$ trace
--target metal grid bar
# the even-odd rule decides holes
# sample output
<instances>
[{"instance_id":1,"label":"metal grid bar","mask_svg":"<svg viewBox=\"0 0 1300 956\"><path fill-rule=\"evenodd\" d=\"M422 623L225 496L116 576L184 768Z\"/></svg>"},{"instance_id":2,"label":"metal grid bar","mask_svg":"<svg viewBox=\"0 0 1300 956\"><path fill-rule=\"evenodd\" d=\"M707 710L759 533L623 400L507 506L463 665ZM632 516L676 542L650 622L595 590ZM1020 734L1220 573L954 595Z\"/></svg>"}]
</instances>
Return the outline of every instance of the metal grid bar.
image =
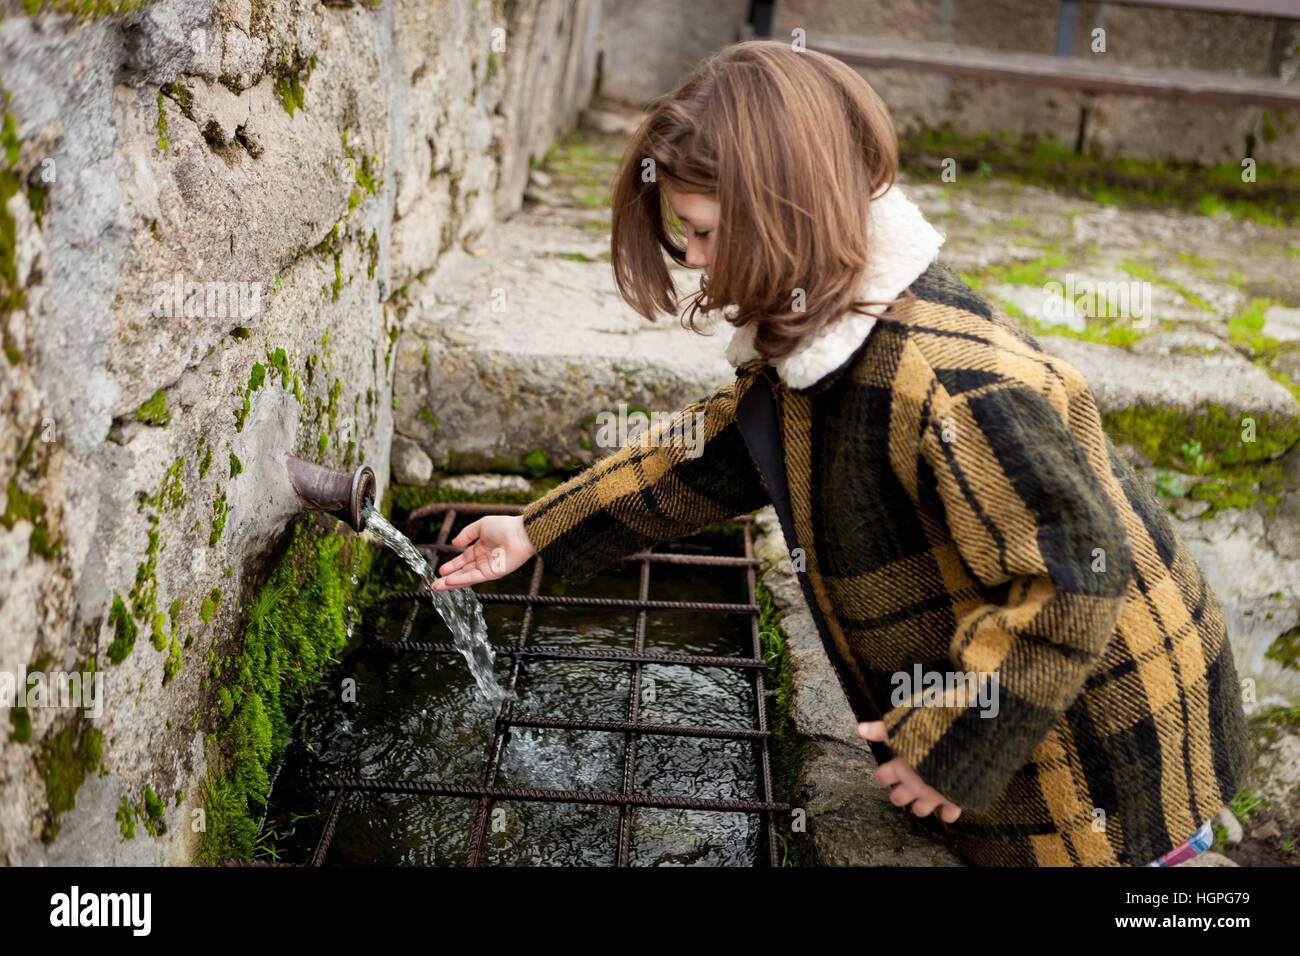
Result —
<instances>
[{"instance_id":1,"label":"metal grid bar","mask_svg":"<svg viewBox=\"0 0 1300 956\"><path fill-rule=\"evenodd\" d=\"M647 607L650 575L650 563L643 560L640 564L639 583L639 601L640 605L635 624L634 651L637 655L644 653L646 624L649 611ZM631 806L623 804L620 809L619 835L616 852L615 865L621 867L629 865L633 812ZM624 753L622 777L623 796L630 798L634 790L637 735L633 730L624 733ZM627 722L634 724L639 722L641 662L634 662L631 666Z\"/></svg>"},{"instance_id":2,"label":"metal grid bar","mask_svg":"<svg viewBox=\"0 0 1300 956\"><path fill-rule=\"evenodd\" d=\"M752 813L763 816L768 865L779 866L774 814L788 811L791 805L774 801L763 660L756 599L756 570L760 562L754 558L749 515L742 515L744 557L642 552L623 560L639 564L638 596L635 600L540 595L543 567L540 557L534 557L527 594L478 595L483 603L522 604L525 612L515 645L494 649L511 657L507 690L516 692L524 662L575 661L631 665L626 721L571 719L514 713L514 701L503 700L495 724L482 785L361 778L326 778L309 785L333 794L323 830L307 865L322 866L349 795L358 792L408 793L478 799L478 805L466 860L473 867L481 863L493 802L503 800L619 806L619 834L614 856L615 866L628 866L635 807ZM624 742L620 791L573 791L498 786L498 776L513 727L552 728L623 734ZM735 800L640 793L635 790L637 745L640 735L751 741L758 770L758 800ZM640 678L645 664L669 664L736 669L750 675L755 707L753 728L710 727L646 722L640 717ZM753 657L648 654L645 650L646 625L650 609L749 615ZM537 607L558 605L636 610L635 640L632 651L582 651L565 648L528 647ZM651 568L655 564L732 567L745 571L748 603L736 604L648 600ZM442 518L435 543L416 545L432 561L463 550L447 543L457 515L520 514L522 506L469 503L436 503L414 510L407 519L407 536L412 537L417 521ZM372 642L367 649L375 652L459 654L454 644L411 641L417 613L433 599L426 589L391 592L387 600L411 602L398 641Z\"/></svg>"},{"instance_id":3,"label":"metal grid bar","mask_svg":"<svg viewBox=\"0 0 1300 956\"><path fill-rule=\"evenodd\" d=\"M587 661L602 663L644 663L745 669L767 667L762 659L677 655L638 654L627 652L598 650L586 651L572 649L536 646L532 647L496 647L497 653L530 660ZM376 646L389 651L456 654L460 651L452 644L440 643L404 642L386 642Z\"/></svg>"}]
</instances>

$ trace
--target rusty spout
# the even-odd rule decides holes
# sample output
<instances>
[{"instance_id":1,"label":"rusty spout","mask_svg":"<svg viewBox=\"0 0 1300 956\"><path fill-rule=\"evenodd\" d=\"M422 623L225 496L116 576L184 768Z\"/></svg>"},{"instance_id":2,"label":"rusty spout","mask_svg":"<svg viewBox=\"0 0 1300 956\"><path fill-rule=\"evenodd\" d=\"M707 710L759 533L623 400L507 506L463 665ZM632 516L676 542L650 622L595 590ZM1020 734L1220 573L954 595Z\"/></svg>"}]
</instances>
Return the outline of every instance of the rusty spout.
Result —
<instances>
[{"instance_id":1,"label":"rusty spout","mask_svg":"<svg viewBox=\"0 0 1300 956\"><path fill-rule=\"evenodd\" d=\"M308 505L335 517L359 533L365 529L365 519L362 512L366 504L373 504L376 492L376 480L372 469L365 464L351 473L336 471L290 456L286 456L286 466L291 484L298 495Z\"/></svg>"}]
</instances>

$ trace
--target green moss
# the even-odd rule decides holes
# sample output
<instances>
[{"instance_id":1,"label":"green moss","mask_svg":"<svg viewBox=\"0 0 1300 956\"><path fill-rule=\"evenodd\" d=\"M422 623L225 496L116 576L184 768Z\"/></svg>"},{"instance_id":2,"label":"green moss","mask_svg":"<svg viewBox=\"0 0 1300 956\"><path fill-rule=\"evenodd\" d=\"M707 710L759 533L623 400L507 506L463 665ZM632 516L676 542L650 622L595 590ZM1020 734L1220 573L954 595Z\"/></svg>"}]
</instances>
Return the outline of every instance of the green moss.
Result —
<instances>
[{"instance_id":1,"label":"green moss","mask_svg":"<svg viewBox=\"0 0 1300 956\"><path fill-rule=\"evenodd\" d=\"M288 360L284 349L279 347L274 350L268 350L268 366L278 374L281 385L287 388L290 381L290 373Z\"/></svg>"},{"instance_id":2,"label":"green moss","mask_svg":"<svg viewBox=\"0 0 1300 956\"><path fill-rule=\"evenodd\" d=\"M152 643L156 650L162 651L167 645L167 636L165 631L166 617L163 613L158 613L153 616L152 625Z\"/></svg>"},{"instance_id":3,"label":"green moss","mask_svg":"<svg viewBox=\"0 0 1300 956\"><path fill-rule=\"evenodd\" d=\"M222 592L220 588L213 588L211 592L206 596L201 604L199 615L202 622L206 624L210 620L221 600L222 596Z\"/></svg>"},{"instance_id":4,"label":"green moss","mask_svg":"<svg viewBox=\"0 0 1300 956\"><path fill-rule=\"evenodd\" d=\"M221 491L213 506L212 530L209 537L209 547L215 546L219 540L224 529L229 510L225 492Z\"/></svg>"},{"instance_id":5,"label":"green moss","mask_svg":"<svg viewBox=\"0 0 1300 956\"><path fill-rule=\"evenodd\" d=\"M366 195L375 196L384 182L376 176L377 160L362 151L359 160L348 140L346 128L342 135L342 146L356 183L355 187L349 197L348 206L348 213L357 207Z\"/></svg>"},{"instance_id":6,"label":"green moss","mask_svg":"<svg viewBox=\"0 0 1300 956\"><path fill-rule=\"evenodd\" d=\"M180 807L183 801L183 790L177 790L175 794L175 806Z\"/></svg>"},{"instance_id":7,"label":"green moss","mask_svg":"<svg viewBox=\"0 0 1300 956\"><path fill-rule=\"evenodd\" d=\"M51 541L45 516L45 505L35 496L25 491L19 486L16 475L10 478L6 491L7 499L5 511L0 517L0 523L10 531L19 520L30 522L33 528L29 541L29 554L36 555L50 561L54 560L61 545L61 540Z\"/></svg>"},{"instance_id":8,"label":"green moss","mask_svg":"<svg viewBox=\"0 0 1300 956\"><path fill-rule=\"evenodd\" d=\"M155 527L148 531L148 544L144 560L137 567L135 584L129 594L131 611L134 619L149 626L155 625L154 615L157 587L155 575L160 534ZM150 515L150 519L156 524L156 516Z\"/></svg>"},{"instance_id":9,"label":"green moss","mask_svg":"<svg viewBox=\"0 0 1300 956\"><path fill-rule=\"evenodd\" d=\"M164 94L160 91L157 97L157 107L158 113L156 121L156 127L158 131L158 139L157 144L159 149L164 152L168 152L169 146L167 135L168 127L164 107Z\"/></svg>"},{"instance_id":10,"label":"green moss","mask_svg":"<svg viewBox=\"0 0 1300 956\"><path fill-rule=\"evenodd\" d=\"M144 806L149 817L155 819L161 817L164 811L164 804L154 791L151 786L146 785L144 793Z\"/></svg>"},{"instance_id":11,"label":"green moss","mask_svg":"<svg viewBox=\"0 0 1300 956\"><path fill-rule=\"evenodd\" d=\"M384 360L386 374L389 370L390 360L400 333L400 326L395 324L388 331L388 345L385 351Z\"/></svg>"},{"instance_id":12,"label":"green moss","mask_svg":"<svg viewBox=\"0 0 1300 956\"><path fill-rule=\"evenodd\" d=\"M331 430L335 427L335 423L338 413L338 400L341 395L342 387L342 383L340 379L335 379L328 393L328 402L325 408L325 413L329 419L330 428Z\"/></svg>"},{"instance_id":13,"label":"green moss","mask_svg":"<svg viewBox=\"0 0 1300 956\"><path fill-rule=\"evenodd\" d=\"M85 718L78 717L44 743L37 758L37 764L45 781L49 816L42 838L46 843L53 839L58 829L57 816L75 807L75 797L87 773L98 766L102 758L103 736L100 730L91 726Z\"/></svg>"},{"instance_id":14,"label":"green moss","mask_svg":"<svg viewBox=\"0 0 1300 956\"><path fill-rule=\"evenodd\" d=\"M183 664L180 645L175 634L170 637L170 644L168 650L168 656L164 664L164 672L162 682L164 686L172 680L180 670Z\"/></svg>"},{"instance_id":15,"label":"green moss","mask_svg":"<svg viewBox=\"0 0 1300 956\"><path fill-rule=\"evenodd\" d=\"M433 436L437 435L439 424L437 418L429 407L430 406L424 405L416 416L417 419L425 421L430 424L433 430Z\"/></svg>"},{"instance_id":16,"label":"green moss","mask_svg":"<svg viewBox=\"0 0 1300 956\"><path fill-rule=\"evenodd\" d=\"M1300 625L1289 629L1274 640L1266 652L1265 656L1280 663L1285 667L1293 669L1300 669Z\"/></svg>"},{"instance_id":17,"label":"green moss","mask_svg":"<svg viewBox=\"0 0 1300 956\"><path fill-rule=\"evenodd\" d=\"M337 301L344 283L343 282L341 266L341 251L335 251L333 254L333 260L335 277L334 282L330 285L331 301Z\"/></svg>"},{"instance_id":18,"label":"green moss","mask_svg":"<svg viewBox=\"0 0 1300 956\"><path fill-rule=\"evenodd\" d=\"M418 508L428 504L437 502L468 501L489 503L528 504L536 495L526 492L510 492L506 491L484 492L470 494L434 485L415 486L391 484L386 490L385 499L391 503L392 513L404 516Z\"/></svg>"},{"instance_id":19,"label":"green moss","mask_svg":"<svg viewBox=\"0 0 1300 956\"><path fill-rule=\"evenodd\" d=\"M527 471L535 477L539 477L544 474L549 470L549 461L544 451L540 449L535 449L524 457L522 464Z\"/></svg>"},{"instance_id":20,"label":"green moss","mask_svg":"<svg viewBox=\"0 0 1300 956\"><path fill-rule=\"evenodd\" d=\"M230 479L241 473L243 469L241 460L232 452L229 456L230 460Z\"/></svg>"},{"instance_id":21,"label":"green moss","mask_svg":"<svg viewBox=\"0 0 1300 956\"><path fill-rule=\"evenodd\" d=\"M205 450L199 465L199 474L200 478L205 477L212 460L212 451L209 446Z\"/></svg>"},{"instance_id":22,"label":"green moss","mask_svg":"<svg viewBox=\"0 0 1300 956\"><path fill-rule=\"evenodd\" d=\"M137 492L138 512L144 512L146 508L151 508L161 514L183 508L188 501L188 495L184 488L182 479L185 457L181 456L172 463L164 474L157 491L153 496L146 496L141 492Z\"/></svg>"},{"instance_id":23,"label":"green moss","mask_svg":"<svg viewBox=\"0 0 1300 956\"><path fill-rule=\"evenodd\" d=\"M29 542L29 553L36 553L51 560L57 551L58 543L50 544L44 516L46 507L39 499L21 489L16 478L30 463L35 449L35 441L40 429L39 423L32 430L16 462L15 473L8 484L6 509L0 520L7 530L11 530L17 521L24 520L33 524L33 532ZM46 466L40 465L39 472L44 475Z\"/></svg>"},{"instance_id":24,"label":"green moss","mask_svg":"<svg viewBox=\"0 0 1300 956\"><path fill-rule=\"evenodd\" d=\"M124 13L142 6L148 0L22 0L22 5L27 15L34 15L39 11L58 12L72 15L82 22L87 22L108 15Z\"/></svg>"},{"instance_id":25,"label":"green moss","mask_svg":"<svg viewBox=\"0 0 1300 956\"><path fill-rule=\"evenodd\" d=\"M1102 414L1104 426L1115 442L1133 444L1158 467L1200 477L1186 493L1188 497L1209 502L1211 506L1201 517L1208 518L1227 508L1247 508L1261 502L1269 508L1275 507L1288 483L1277 458L1300 439L1300 421L1255 419L1254 441L1246 441L1243 423L1216 406L1204 404L1193 410L1155 409L1140 406ZM1165 486L1164 493L1169 494L1184 490Z\"/></svg>"},{"instance_id":26,"label":"green moss","mask_svg":"<svg viewBox=\"0 0 1300 956\"><path fill-rule=\"evenodd\" d=\"M285 555L244 612L244 639L225 670L229 684L218 691L217 731L207 741L220 752L210 757L210 766L216 767L203 782L203 803L208 818L197 862L212 863L224 858L251 859L256 853L257 822L269 790L271 771L282 755L290 734L291 721L347 642L346 609L354 597L350 579L367 580L372 550L356 538L351 551L342 530L321 534L315 522L304 516L295 521L292 540Z\"/></svg>"},{"instance_id":27,"label":"green moss","mask_svg":"<svg viewBox=\"0 0 1300 956\"><path fill-rule=\"evenodd\" d=\"M304 69L293 69L286 62L281 63L280 74L274 83L273 88L286 112L292 117L298 109L303 107L305 100L304 84L309 80L310 75L316 64L316 59L313 55L308 60Z\"/></svg>"},{"instance_id":28,"label":"green moss","mask_svg":"<svg viewBox=\"0 0 1300 956\"><path fill-rule=\"evenodd\" d=\"M762 652L768 667L763 674L767 691L775 691L771 724L772 742L771 747L774 799L787 803L792 800L800 767L809 745L796 731L790 714L793 686L784 631L780 626L780 615L768 590L760 581L755 592L760 609L759 627ZM783 866L813 866L815 862L807 833L791 832L788 827L778 824L776 828Z\"/></svg>"},{"instance_id":29,"label":"green moss","mask_svg":"<svg viewBox=\"0 0 1300 956\"><path fill-rule=\"evenodd\" d=\"M5 165L0 170L0 329L3 333L4 351L11 364L17 364L22 357L9 331L8 318L10 312L21 307L25 299L23 291L19 286L16 253L16 223L8 208L8 200L24 189L24 180L17 171L10 168L18 161L21 145L16 132L16 123L7 108L12 95L6 90L2 90L5 110L0 131L0 141L3 145Z\"/></svg>"},{"instance_id":30,"label":"green moss","mask_svg":"<svg viewBox=\"0 0 1300 956\"><path fill-rule=\"evenodd\" d=\"M317 448L318 456L324 456L328 449L329 443L329 438L328 434L322 432L318 437Z\"/></svg>"},{"instance_id":31,"label":"green moss","mask_svg":"<svg viewBox=\"0 0 1300 956\"><path fill-rule=\"evenodd\" d=\"M1287 386L1294 396L1300 401L1300 386L1270 368L1270 363L1287 345L1264 334L1265 319L1264 315L1268 308L1285 304L1279 300L1268 297L1253 297L1244 304L1240 312L1229 320L1228 329L1234 344L1246 346L1259 366L1269 373L1276 380Z\"/></svg>"},{"instance_id":32,"label":"green moss","mask_svg":"<svg viewBox=\"0 0 1300 956\"><path fill-rule=\"evenodd\" d=\"M119 595L115 593L109 617L109 621L113 628L114 637L107 650L107 657L113 664L120 663L132 651L138 630L134 620Z\"/></svg>"},{"instance_id":33,"label":"green moss","mask_svg":"<svg viewBox=\"0 0 1300 956\"><path fill-rule=\"evenodd\" d=\"M1193 409L1168 409L1137 406L1105 414L1102 419L1113 438L1137 445L1143 453L1157 464L1188 470L1192 463L1184 456L1184 447L1196 441L1205 456L1221 466L1270 460L1291 447L1300 437L1300 422L1285 418L1274 420L1255 416L1232 416L1217 406L1204 403ZM1254 441L1243 440L1245 428L1242 420L1248 417L1255 421Z\"/></svg>"},{"instance_id":34,"label":"green moss","mask_svg":"<svg viewBox=\"0 0 1300 956\"><path fill-rule=\"evenodd\" d=\"M21 140L17 137L15 118L6 110L0 123L0 148L3 148L6 165L13 166L18 162L21 151ZM7 107L11 94L6 92L5 105Z\"/></svg>"},{"instance_id":35,"label":"green moss","mask_svg":"<svg viewBox=\"0 0 1300 956\"><path fill-rule=\"evenodd\" d=\"M32 729L30 717L25 706L16 706L9 709L9 718L13 727L9 739L12 742L28 744L31 738Z\"/></svg>"},{"instance_id":36,"label":"green moss","mask_svg":"<svg viewBox=\"0 0 1300 956\"><path fill-rule=\"evenodd\" d=\"M135 811L128 802L125 796L122 796L119 807L114 818L120 822L120 832L124 838L135 838Z\"/></svg>"}]
</instances>

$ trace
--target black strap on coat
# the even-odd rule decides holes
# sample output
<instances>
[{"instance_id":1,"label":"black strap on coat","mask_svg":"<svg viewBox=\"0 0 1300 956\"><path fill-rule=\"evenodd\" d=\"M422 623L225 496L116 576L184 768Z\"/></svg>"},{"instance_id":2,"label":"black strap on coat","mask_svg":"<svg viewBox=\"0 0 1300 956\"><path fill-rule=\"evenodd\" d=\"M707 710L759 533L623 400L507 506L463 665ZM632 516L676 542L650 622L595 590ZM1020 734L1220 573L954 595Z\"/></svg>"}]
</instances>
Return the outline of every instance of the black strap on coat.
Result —
<instances>
[{"instance_id":1,"label":"black strap on coat","mask_svg":"<svg viewBox=\"0 0 1300 956\"><path fill-rule=\"evenodd\" d=\"M793 554L798 547L787 484L782 440L773 390L777 387L766 374L760 374L737 405L737 421L751 456L765 483L789 550ZM879 721L882 716L863 688L858 687L845 670L812 589L807 573L796 566L796 573L825 650L856 718L860 721ZM868 742L878 764L883 764L895 756L884 743Z\"/></svg>"}]
</instances>

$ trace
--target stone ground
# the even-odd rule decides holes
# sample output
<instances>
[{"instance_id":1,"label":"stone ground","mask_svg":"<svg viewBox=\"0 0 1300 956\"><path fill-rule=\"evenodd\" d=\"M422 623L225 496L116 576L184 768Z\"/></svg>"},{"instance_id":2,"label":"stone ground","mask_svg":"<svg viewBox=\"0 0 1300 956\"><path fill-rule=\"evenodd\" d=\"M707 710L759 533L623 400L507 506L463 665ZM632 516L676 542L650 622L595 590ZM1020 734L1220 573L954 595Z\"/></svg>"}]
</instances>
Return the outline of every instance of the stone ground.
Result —
<instances>
[{"instance_id":1,"label":"stone ground","mask_svg":"<svg viewBox=\"0 0 1300 956\"><path fill-rule=\"evenodd\" d=\"M921 169L898 180L947 239L941 257L1053 351L1084 372L1105 415L1139 409L1155 423L1156 441L1135 435L1116 444L1157 488L1224 607L1240 671L1255 682L1256 774L1220 827L1226 855L1204 854L1195 865L1300 864L1300 667L1300 495L1300 446L1293 442L1300 420L1300 229L1154 210L1122 209L1029 186L962 173L961 183L939 183ZM485 236L481 247L408 284L394 386L398 403L392 459L395 482L414 485L469 471L533 472L577 467L613 450L592 423L595 413L620 407L669 412L715 388L733 374L723 355L727 330L702 338L663 318L653 326L621 302L610 271L608 185L636 116L598 109L586 112L583 133L566 139L534 170L523 210ZM870 782L871 753L852 731L853 720L792 584L779 570L780 535L768 542L774 564L766 579L785 614L795 680L794 725L815 744L800 777L818 858L825 863L961 865ZM1233 424L1247 417L1288 440L1244 469L1220 466L1242 442L1199 445L1197 410L1208 409ZM1137 280L1132 308L1082 315L1044 290L1048 281L1111 282L1109 299ZM1171 459L1159 437L1172 414L1191 440ZM697 288L691 270L673 270L679 292ZM1278 707L1291 708L1285 719L1258 719Z\"/></svg>"}]
</instances>

